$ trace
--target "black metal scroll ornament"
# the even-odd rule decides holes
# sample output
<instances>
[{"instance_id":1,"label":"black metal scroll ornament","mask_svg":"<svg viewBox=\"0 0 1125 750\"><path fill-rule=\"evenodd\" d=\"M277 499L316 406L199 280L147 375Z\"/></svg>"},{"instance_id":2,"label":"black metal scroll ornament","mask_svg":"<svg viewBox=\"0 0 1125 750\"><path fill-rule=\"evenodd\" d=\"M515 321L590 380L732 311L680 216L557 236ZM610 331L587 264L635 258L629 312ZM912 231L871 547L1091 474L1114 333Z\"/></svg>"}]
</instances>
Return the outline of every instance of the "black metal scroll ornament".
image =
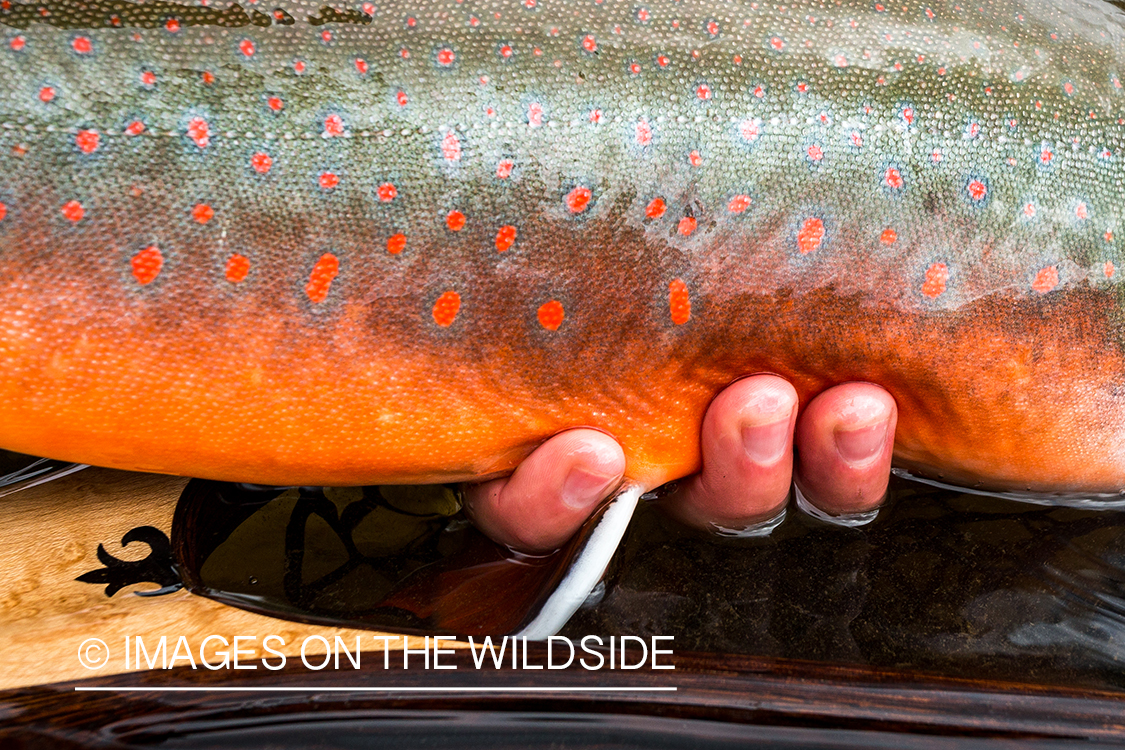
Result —
<instances>
[{"instance_id":1,"label":"black metal scroll ornament","mask_svg":"<svg viewBox=\"0 0 1125 750\"><path fill-rule=\"evenodd\" d=\"M184 586L173 562L170 540L164 532L152 526L140 526L132 529L123 536L121 543L124 547L137 540L149 546L150 554L141 560L127 561L116 558L106 551L103 545L99 544L96 555L105 567L88 572L76 578L77 581L94 584L106 584L105 594L110 597L126 586L143 582L157 583L161 587L155 590L134 592L139 596L156 596L175 592Z\"/></svg>"}]
</instances>

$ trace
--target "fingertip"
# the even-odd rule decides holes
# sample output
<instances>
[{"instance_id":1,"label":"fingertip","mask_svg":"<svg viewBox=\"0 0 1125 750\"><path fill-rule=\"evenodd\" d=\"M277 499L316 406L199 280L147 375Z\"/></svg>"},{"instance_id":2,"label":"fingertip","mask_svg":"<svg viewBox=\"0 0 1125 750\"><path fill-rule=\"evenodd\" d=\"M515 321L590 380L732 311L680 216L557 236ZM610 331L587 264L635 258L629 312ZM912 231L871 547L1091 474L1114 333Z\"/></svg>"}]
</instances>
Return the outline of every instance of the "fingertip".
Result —
<instances>
[{"instance_id":1,"label":"fingertip","mask_svg":"<svg viewBox=\"0 0 1125 750\"><path fill-rule=\"evenodd\" d=\"M798 421L796 435L798 453L796 479L805 497L822 510L835 515L862 512L877 508L885 498L888 486L898 408L892 396L879 386L867 383L849 383L829 389L811 401Z\"/></svg>"},{"instance_id":2,"label":"fingertip","mask_svg":"<svg viewBox=\"0 0 1125 750\"><path fill-rule=\"evenodd\" d=\"M554 436L536 449L509 477L466 488L466 511L479 529L496 542L524 551L537 552L556 549L568 540L598 505L621 482L626 466L624 452L613 438L596 430L574 429Z\"/></svg>"}]
</instances>

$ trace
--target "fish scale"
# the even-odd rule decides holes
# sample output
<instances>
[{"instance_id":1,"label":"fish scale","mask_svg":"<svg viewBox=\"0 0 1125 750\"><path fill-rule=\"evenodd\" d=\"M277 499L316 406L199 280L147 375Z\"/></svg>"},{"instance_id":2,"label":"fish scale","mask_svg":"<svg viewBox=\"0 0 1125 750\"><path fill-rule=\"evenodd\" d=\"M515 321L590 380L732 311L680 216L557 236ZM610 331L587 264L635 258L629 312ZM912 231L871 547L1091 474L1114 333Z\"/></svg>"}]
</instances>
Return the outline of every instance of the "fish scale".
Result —
<instances>
[{"instance_id":1,"label":"fish scale","mask_svg":"<svg viewBox=\"0 0 1125 750\"><path fill-rule=\"evenodd\" d=\"M803 401L835 383L866 379L889 388L900 407L896 462L952 480L1043 491L1119 491L1125 480L1121 291L1125 161L1125 15L1101 2L866 3L646 2L531 0L215 6L97 1L0 5L0 446L18 451L107 466L274 484L355 484L475 479L507 473L540 441L569 426L598 426L623 443L632 480L651 487L699 468L699 423L711 397L739 375L772 370L792 380Z\"/></svg>"}]
</instances>

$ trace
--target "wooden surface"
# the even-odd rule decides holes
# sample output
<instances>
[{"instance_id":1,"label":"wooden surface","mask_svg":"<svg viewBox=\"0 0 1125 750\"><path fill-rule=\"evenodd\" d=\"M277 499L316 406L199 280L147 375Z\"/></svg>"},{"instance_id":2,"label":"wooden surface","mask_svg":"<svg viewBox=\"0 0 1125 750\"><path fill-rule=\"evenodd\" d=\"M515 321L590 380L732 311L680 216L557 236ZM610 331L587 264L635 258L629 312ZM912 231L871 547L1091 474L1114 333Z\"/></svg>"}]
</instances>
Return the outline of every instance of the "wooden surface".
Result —
<instances>
[{"instance_id":1,"label":"wooden surface","mask_svg":"<svg viewBox=\"0 0 1125 750\"><path fill-rule=\"evenodd\" d=\"M331 642L336 634L353 643L357 635L370 645L372 633L320 626L309 626L257 615L180 591L157 597L138 597L133 592L158 588L154 583L144 583L128 587L107 598L104 586L75 581L78 576L102 567L95 554L100 542L112 556L125 560L143 559L151 550L137 541L122 549L121 537L133 527L151 525L169 535L176 500L188 479L92 468L0 500L0 689L80 679L124 671L124 637L140 636L149 644L166 635L172 643L184 635L195 651L205 637L214 633L223 637L281 635L287 646L277 650L296 655L305 636L319 633ZM101 638L111 650L109 664L97 670L85 669L78 660L78 648L88 638ZM314 640L306 653L324 653Z\"/></svg>"}]
</instances>

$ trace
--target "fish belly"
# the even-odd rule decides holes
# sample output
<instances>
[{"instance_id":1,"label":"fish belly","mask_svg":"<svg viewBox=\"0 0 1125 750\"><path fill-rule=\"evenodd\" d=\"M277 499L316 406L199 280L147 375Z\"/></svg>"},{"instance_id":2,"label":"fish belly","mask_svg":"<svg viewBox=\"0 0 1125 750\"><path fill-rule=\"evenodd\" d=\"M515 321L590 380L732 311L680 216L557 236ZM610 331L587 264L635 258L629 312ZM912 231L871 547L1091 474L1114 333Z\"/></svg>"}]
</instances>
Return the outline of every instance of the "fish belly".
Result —
<instances>
[{"instance_id":1,"label":"fish belly","mask_svg":"<svg viewBox=\"0 0 1125 750\"><path fill-rule=\"evenodd\" d=\"M583 424L607 431L623 444L631 478L651 487L699 469L699 426L710 399L738 376L770 371L791 379L804 401L836 383L865 380L887 387L899 404L896 462L956 482L1041 491L1116 491L1125 486L1125 382L1121 272L1125 223L1125 15L1106 2L1054 1L767 3L708 0L451 0L260 6L58 0L0 7L0 447L102 466L258 483L335 485L469 480L505 474L549 435Z\"/></svg>"}]
</instances>

